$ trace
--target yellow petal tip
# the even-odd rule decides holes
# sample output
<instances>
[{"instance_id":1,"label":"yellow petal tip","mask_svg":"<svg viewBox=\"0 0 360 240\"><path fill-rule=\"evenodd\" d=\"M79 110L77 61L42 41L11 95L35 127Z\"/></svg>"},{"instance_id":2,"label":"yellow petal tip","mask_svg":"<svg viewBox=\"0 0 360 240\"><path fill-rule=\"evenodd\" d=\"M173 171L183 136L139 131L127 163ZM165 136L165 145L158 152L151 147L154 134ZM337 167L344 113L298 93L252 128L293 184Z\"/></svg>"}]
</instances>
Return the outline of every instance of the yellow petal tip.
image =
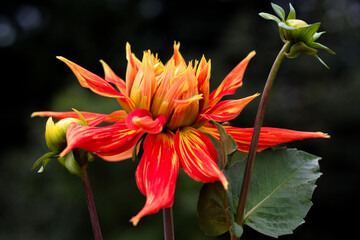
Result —
<instances>
[{"instance_id":1,"label":"yellow petal tip","mask_svg":"<svg viewBox=\"0 0 360 240\"><path fill-rule=\"evenodd\" d=\"M247 58L251 58L256 55L256 51L254 50L248 54Z\"/></svg>"},{"instance_id":2,"label":"yellow petal tip","mask_svg":"<svg viewBox=\"0 0 360 240\"><path fill-rule=\"evenodd\" d=\"M38 116L39 116L39 113L38 112L34 112L31 114L31 118Z\"/></svg>"},{"instance_id":3,"label":"yellow petal tip","mask_svg":"<svg viewBox=\"0 0 360 240\"><path fill-rule=\"evenodd\" d=\"M130 222L134 225L132 226L137 226L138 223L140 219L135 217L133 217L134 218L131 218Z\"/></svg>"}]
</instances>

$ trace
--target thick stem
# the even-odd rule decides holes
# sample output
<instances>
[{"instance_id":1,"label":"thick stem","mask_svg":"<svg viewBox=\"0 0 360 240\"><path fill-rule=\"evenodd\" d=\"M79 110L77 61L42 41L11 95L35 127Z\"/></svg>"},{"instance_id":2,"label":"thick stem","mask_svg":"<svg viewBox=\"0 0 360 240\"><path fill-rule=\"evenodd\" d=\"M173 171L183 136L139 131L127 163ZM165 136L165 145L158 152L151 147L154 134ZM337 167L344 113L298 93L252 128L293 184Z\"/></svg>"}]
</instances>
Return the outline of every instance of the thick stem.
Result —
<instances>
[{"instance_id":1,"label":"thick stem","mask_svg":"<svg viewBox=\"0 0 360 240\"><path fill-rule=\"evenodd\" d=\"M103 240L97 214L94 200L90 183L86 169L86 166L82 166L82 173L83 171L82 181L85 193L87 203L89 211L90 217L91 222L95 240Z\"/></svg>"},{"instance_id":2,"label":"thick stem","mask_svg":"<svg viewBox=\"0 0 360 240\"><path fill-rule=\"evenodd\" d=\"M285 53L289 50L290 46L290 42L286 42L280 51L275 60L272 67L267 79L262 95L255 121L253 133L249 150L243 181L242 187L239 199L239 202L237 210L236 221L238 224L242 225L243 221L246 202L250 184L251 175L254 163L255 156L261 129L263 122L265 111L267 104L269 95L272 87L279 68L285 56Z\"/></svg>"},{"instance_id":3,"label":"thick stem","mask_svg":"<svg viewBox=\"0 0 360 240\"><path fill-rule=\"evenodd\" d=\"M173 218L172 207L168 208L163 208L163 215L164 233L164 239L167 240L173 240L175 239L174 234L174 229Z\"/></svg>"}]
</instances>

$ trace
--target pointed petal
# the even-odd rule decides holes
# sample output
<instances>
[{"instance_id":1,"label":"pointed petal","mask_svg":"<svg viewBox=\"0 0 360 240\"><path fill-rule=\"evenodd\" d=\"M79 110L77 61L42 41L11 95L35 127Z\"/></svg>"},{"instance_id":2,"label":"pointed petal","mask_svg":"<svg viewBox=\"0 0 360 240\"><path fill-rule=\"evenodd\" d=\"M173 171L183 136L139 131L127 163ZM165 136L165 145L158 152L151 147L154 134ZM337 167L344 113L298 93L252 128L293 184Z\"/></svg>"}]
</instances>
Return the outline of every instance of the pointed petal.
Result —
<instances>
[{"instance_id":1,"label":"pointed petal","mask_svg":"<svg viewBox=\"0 0 360 240\"><path fill-rule=\"evenodd\" d=\"M200 102L200 110L202 110L208 107L210 86L209 82L210 78L211 66L211 62L210 60L207 62L204 56L203 56L198 67L196 75L197 76L198 84L198 90L199 94L203 94L203 98Z\"/></svg>"},{"instance_id":2,"label":"pointed petal","mask_svg":"<svg viewBox=\"0 0 360 240\"><path fill-rule=\"evenodd\" d=\"M222 122L229 121L235 118L239 115L246 105L259 95L258 93L251 96L244 98L236 100L226 100L216 104L216 105L209 110L203 114L200 115L203 115L207 120L212 119L216 121Z\"/></svg>"},{"instance_id":3,"label":"pointed petal","mask_svg":"<svg viewBox=\"0 0 360 240\"><path fill-rule=\"evenodd\" d=\"M69 67L74 73L83 87L91 89L94 92L100 95L108 97L115 97L113 98L123 97L124 95L115 90L107 81L85 69L71 61L65 58L61 57L56 57L60 60L67 64Z\"/></svg>"},{"instance_id":4,"label":"pointed petal","mask_svg":"<svg viewBox=\"0 0 360 240\"><path fill-rule=\"evenodd\" d=\"M166 122L165 116L161 115L158 116L154 119L149 111L144 109L135 109L135 110L128 114L127 118L126 119L126 124L129 129L136 130L141 130L147 132L147 133L156 134L162 131L163 130L163 126Z\"/></svg>"},{"instance_id":5,"label":"pointed petal","mask_svg":"<svg viewBox=\"0 0 360 240\"><path fill-rule=\"evenodd\" d=\"M121 93L125 95L126 93L126 85L125 81L124 81L114 73L112 69L102 60L100 60L100 61L103 66L105 76L105 80L111 83L116 85Z\"/></svg>"},{"instance_id":6,"label":"pointed petal","mask_svg":"<svg viewBox=\"0 0 360 240\"><path fill-rule=\"evenodd\" d=\"M305 139L312 138L329 138L329 135L321 132L307 132L267 127L262 127L260 134L257 151L261 151L267 148L284 143L292 141ZM228 126L224 126L228 134L230 134L235 140L238 146L238 151L243 152L248 152L253 132L253 128L240 128ZM211 135L219 141L220 136L215 125L207 124L198 129L205 133Z\"/></svg>"},{"instance_id":7,"label":"pointed petal","mask_svg":"<svg viewBox=\"0 0 360 240\"><path fill-rule=\"evenodd\" d=\"M59 156L64 156L70 151L75 148L81 148L87 151L106 156L116 155L124 152L129 149L133 147L143 133L140 131L132 130L128 129L123 120L122 122L118 122L113 125L104 127L97 127L81 126L74 124L70 124L67 130L67 146Z\"/></svg>"},{"instance_id":8,"label":"pointed petal","mask_svg":"<svg viewBox=\"0 0 360 240\"><path fill-rule=\"evenodd\" d=\"M69 118L73 118L81 120L79 116L75 111L63 112L62 112L42 111L44 112L36 112L32 113L31 117L39 116L42 117L53 117L59 119ZM85 119L89 126L94 126L104 121L109 116L105 114L86 112L80 112Z\"/></svg>"},{"instance_id":9,"label":"pointed petal","mask_svg":"<svg viewBox=\"0 0 360 240\"><path fill-rule=\"evenodd\" d=\"M227 189L228 183L227 179L217 165L217 153L215 148L209 137L205 135L198 130L190 127L185 127L182 129L177 131L175 139L175 145L176 151L179 156L181 164L187 174L195 180L204 182L208 182L221 181L225 189Z\"/></svg>"},{"instance_id":10,"label":"pointed petal","mask_svg":"<svg viewBox=\"0 0 360 240\"><path fill-rule=\"evenodd\" d=\"M179 49L180 47L180 43L178 42L179 43L174 42L174 52L173 57L175 64L175 66L177 66L181 64L181 63L186 64L186 63L181 54L180 53Z\"/></svg>"},{"instance_id":11,"label":"pointed petal","mask_svg":"<svg viewBox=\"0 0 360 240\"><path fill-rule=\"evenodd\" d=\"M152 134L147 135L144 141L144 151L136 172L136 178L137 184L140 190L146 197L146 203L142 210L134 217L130 221L136 226L141 218L146 215L156 213L162 208L167 208L173 205L176 181L180 167L180 163L174 148L174 134L168 130L166 133Z\"/></svg>"},{"instance_id":12,"label":"pointed petal","mask_svg":"<svg viewBox=\"0 0 360 240\"><path fill-rule=\"evenodd\" d=\"M132 87L135 77L136 76L141 65L141 63L131 51L131 47L129 43L126 43L126 58L128 62L127 66L126 77L126 95L129 96L130 96L130 92L132 88Z\"/></svg>"},{"instance_id":13,"label":"pointed petal","mask_svg":"<svg viewBox=\"0 0 360 240\"><path fill-rule=\"evenodd\" d=\"M209 106L212 106L219 102L222 97L226 95L233 94L234 94L236 89L242 86L242 79L246 68L251 58L255 55L255 51L249 53L247 57L238 64L226 77L216 90L211 93L209 97Z\"/></svg>"},{"instance_id":14,"label":"pointed petal","mask_svg":"<svg viewBox=\"0 0 360 240\"><path fill-rule=\"evenodd\" d=\"M117 110L119 111L115 111L107 116L104 121L105 122L115 122L117 121L126 119L127 115L127 113L123 110Z\"/></svg>"}]
</instances>

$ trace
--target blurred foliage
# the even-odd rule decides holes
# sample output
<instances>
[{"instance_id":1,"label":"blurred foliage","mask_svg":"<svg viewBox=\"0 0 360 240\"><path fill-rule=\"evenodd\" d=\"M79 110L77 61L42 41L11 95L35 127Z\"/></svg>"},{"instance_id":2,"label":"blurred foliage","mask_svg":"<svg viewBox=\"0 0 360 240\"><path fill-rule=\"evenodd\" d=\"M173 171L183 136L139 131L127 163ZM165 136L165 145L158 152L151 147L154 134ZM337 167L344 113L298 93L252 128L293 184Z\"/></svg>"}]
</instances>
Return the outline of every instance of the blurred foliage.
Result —
<instances>
[{"instance_id":1,"label":"blurred foliage","mask_svg":"<svg viewBox=\"0 0 360 240\"><path fill-rule=\"evenodd\" d=\"M257 13L271 11L270 1L229 0L187 1L146 0L81 0L77 1L37 0L2 1L0 12L0 50L3 91L1 95L3 140L1 148L0 173L0 239L92 239L91 228L80 179L66 172L56 161L50 162L44 173L39 174L29 171L35 160L47 151L44 136L46 118L30 119L30 113L41 110L66 111L73 107L79 110L108 113L119 108L115 100L97 96L79 85L71 71L54 57L61 55L102 76L102 71L99 59L105 60L119 76L124 78L126 69L125 43L130 42L134 53L140 58L147 48L158 53L161 60L166 61L171 57L173 40L181 42L181 51L185 59L200 59L203 54L212 60L211 89L215 88L233 67L253 49L258 53L249 65L244 78L244 85L232 98L243 97L261 91L271 65L282 44L275 26L259 17ZM360 105L360 60L360 3L356 0L291 0L298 16L310 22L322 21L321 30L328 31L321 41L338 55L319 54L331 69L327 71L312 58L305 55L293 60L285 60L281 67L271 96L264 125L300 130L327 132L333 137L329 140L309 140L288 144L322 157L320 164L323 175L317 183L319 187L315 191L313 199L314 205L305 219L306 223L295 230L295 235L285 236L280 239L340 239L343 233L354 230L356 222L342 221L344 214L352 213L358 201L360 164L357 154L360 113L355 107ZM97 159L88 167L103 233L105 239L162 239L162 213L146 216L135 228L127 221L143 207L145 199L136 187L134 173L137 165L129 161L110 163ZM194 181L181 172L177 185L174 208L175 233L178 239L213 239L204 236L197 226L196 207L199 190L202 184ZM232 124L245 127L252 127L259 99L254 100ZM243 239L271 239L246 228ZM274 0L274 2L287 10L288 0ZM227 234L217 239L228 239Z\"/></svg>"}]
</instances>

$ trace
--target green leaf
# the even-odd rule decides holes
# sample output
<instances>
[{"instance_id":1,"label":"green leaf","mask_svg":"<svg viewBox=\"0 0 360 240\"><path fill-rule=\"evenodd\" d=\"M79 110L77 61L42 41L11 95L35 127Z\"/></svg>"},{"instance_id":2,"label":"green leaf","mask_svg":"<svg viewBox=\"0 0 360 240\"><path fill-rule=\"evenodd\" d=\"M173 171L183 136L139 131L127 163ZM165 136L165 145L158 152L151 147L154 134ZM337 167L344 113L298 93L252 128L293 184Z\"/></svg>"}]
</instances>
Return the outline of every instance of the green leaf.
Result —
<instances>
[{"instance_id":1,"label":"green leaf","mask_svg":"<svg viewBox=\"0 0 360 240\"><path fill-rule=\"evenodd\" d=\"M45 154L35 162L31 170L33 171L41 162L42 164L42 165L38 171L38 173L42 173L49 161L53 158L56 158L54 157L60 153L57 151L53 151Z\"/></svg>"},{"instance_id":2,"label":"green leaf","mask_svg":"<svg viewBox=\"0 0 360 240\"><path fill-rule=\"evenodd\" d=\"M214 183L205 183L202 188L201 188L197 207L198 217L198 223L200 228L206 235L213 236L217 236L222 234L228 231L229 229L227 218L227 213L226 215L225 208L226 208L224 198L225 194L225 190L220 182L216 182Z\"/></svg>"},{"instance_id":3,"label":"green leaf","mask_svg":"<svg viewBox=\"0 0 360 240\"><path fill-rule=\"evenodd\" d=\"M235 214L236 209L233 201L228 201L228 199L234 199L232 191L229 188L226 192L220 182L215 182L213 183L205 183L201 189L199 198L198 203L198 222L199 226L206 235L213 236L217 236L222 234L230 230L235 236L239 237L242 235L243 231L242 227L235 222Z\"/></svg>"},{"instance_id":4,"label":"green leaf","mask_svg":"<svg viewBox=\"0 0 360 240\"><path fill-rule=\"evenodd\" d=\"M304 222L303 218L306 216L312 204L311 199L313 192L316 186L315 181L320 177L319 166L318 162L320 158L305 152L294 149L289 149L284 148L273 150L270 149L257 154L254 165L245 211L243 224L247 225L261 233L273 237L277 237L286 234L290 234L297 227ZM225 192L220 182L210 183L206 183L201 190L198 203L198 220L200 228L208 235L217 236L222 234L229 230L238 237L242 234L242 227L234 221L235 217L246 164L245 162L236 162L229 170L224 172L229 182L228 190Z\"/></svg>"},{"instance_id":5,"label":"green leaf","mask_svg":"<svg viewBox=\"0 0 360 240\"><path fill-rule=\"evenodd\" d=\"M296 19L296 12L291 3L289 3L290 11L288 15L287 20L294 19Z\"/></svg>"},{"instance_id":6,"label":"green leaf","mask_svg":"<svg viewBox=\"0 0 360 240\"><path fill-rule=\"evenodd\" d=\"M228 156L232 157L231 156L232 154L236 152L238 147L236 142L231 135L227 134L227 133L223 126L221 126L218 122L214 121L212 121L215 125L220 135L218 151L218 164L220 169L224 169L228 162L229 158Z\"/></svg>"},{"instance_id":7,"label":"green leaf","mask_svg":"<svg viewBox=\"0 0 360 240\"><path fill-rule=\"evenodd\" d=\"M246 159L248 155L247 153L239 152L237 151L230 156L232 157L228 157L228 163L226 167L226 170L228 170L231 166L237 162L244 162Z\"/></svg>"},{"instance_id":8,"label":"green leaf","mask_svg":"<svg viewBox=\"0 0 360 240\"><path fill-rule=\"evenodd\" d=\"M272 3L271 4L272 7L276 13L281 19L283 21L285 21L285 12L279 5Z\"/></svg>"},{"instance_id":9,"label":"green leaf","mask_svg":"<svg viewBox=\"0 0 360 240\"><path fill-rule=\"evenodd\" d=\"M312 204L311 199L314 190L316 186L315 182L320 176L318 161L319 157L294 149L279 149L275 151L269 150L258 153L255 161L246 206L244 220L244 224L268 236L277 237L286 234L291 234L294 229L304 222L303 218L306 216ZM241 188L243 174L245 167L245 163L235 163L229 171L228 177L229 183L232 187L233 195L239 196ZM239 200L235 197L234 202Z\"/></svg>"},{"instance_id":10,"label":"green leaf","mask_svg":"<svg viewBox=\"0 0 360 240\"><path fill-rule=\"evenodd\" d=\"M282 21L277 17L271 14L262 12L258 14L263 18L267 20L271 20L276 22L279 23Z\"/></svg>"}]
</instances>

